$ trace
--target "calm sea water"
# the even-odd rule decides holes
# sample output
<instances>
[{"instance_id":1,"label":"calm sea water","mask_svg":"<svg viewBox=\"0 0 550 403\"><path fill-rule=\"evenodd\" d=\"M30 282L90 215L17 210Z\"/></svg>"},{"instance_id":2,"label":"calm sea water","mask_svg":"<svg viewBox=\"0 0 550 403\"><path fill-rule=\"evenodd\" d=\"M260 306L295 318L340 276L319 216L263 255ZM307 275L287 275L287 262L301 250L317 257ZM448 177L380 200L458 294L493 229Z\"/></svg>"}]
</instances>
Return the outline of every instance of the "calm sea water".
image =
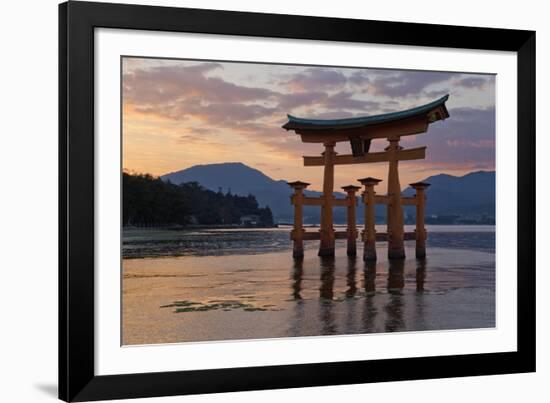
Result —
<instances>
[{"instance_id":1,"label":"calm sea water","mask_svg":"<svg viewBox=\"0 0 550 403\"><path fill-rule=\"evenodd\" d=\"M162 257L240 255L267 253L286 250L291 248L290 233L291 228L283 226L278 228L262 229L216 229L182 230L132 229L124 229L122 249L123 258L141 258ZM469 225L459 226L427 226L428 236L427 247L466 249L495 253L495 226L473 226ZM314 249L318 247L318 241L305 242L306 249ZM337 246L345 246L345 240L337 240ZM378 231L385 232L385 226L377 226ZM415 226L406 226L406 231L413 231ZM317 231L317 228L308 228L307 231ZM410 245L414 245L414 241L407 241ZM340 230L344 227L335 226Z\"/></svg>"},{"instance_id":2,"label":"calm sea water","mask_svg":"<svg viewBox=\"0 0 550 403\"><path fill-rule=\"evenodd\" d=\"M271 229L125 230L123 235L123 344L147 344L195 341L392 332L409 331L490 328L495 326L495 226L428 226L428 257L424 260L414 259L414 241L405 242L407 260L388 261L384 242L377 244L379 258L377 262L363 262L360 256L349 259L345 253L345 241L338 241L335 259L321 259L316 256L317 241L306 242L305 260L293 260L290 251L289 227Z\"/></svg>"}]
</instances>

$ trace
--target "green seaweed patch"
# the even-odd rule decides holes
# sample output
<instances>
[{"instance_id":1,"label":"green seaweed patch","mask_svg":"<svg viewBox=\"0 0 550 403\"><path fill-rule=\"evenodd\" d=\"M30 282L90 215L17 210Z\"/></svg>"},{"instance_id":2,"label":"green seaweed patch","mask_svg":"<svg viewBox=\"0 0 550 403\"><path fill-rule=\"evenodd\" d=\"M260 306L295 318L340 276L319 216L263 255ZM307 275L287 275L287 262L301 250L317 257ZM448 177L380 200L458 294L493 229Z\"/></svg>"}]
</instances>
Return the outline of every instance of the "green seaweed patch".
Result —
<instances>
[{"instance_id":1,"label":"green seaweed patch","mask_svg":"<svg viewBox=\"0 0 550 403\"><path fill-rule=\"evenodd\" d=\"M194 305L201 305L201 303L192 301L184 300L182 301L175 301L171 304L166 305L162 305L161 308L178 307L188 307Z\"/></svg>"},{"instance_id":2,"label":"green seaweed patch","mask_svg":"<svg viewBox=\"0 0 550 403\"><path fill-rule=\"evenodd\" d=\"M245 309L244 307L244 311L252 312L255 311L267 311L267 309L266 308L256 307L246 307Z\"/></svg>"},{"instance_id":3,"label":"green seaweed patch","mask_svg":"<svg viewBox=\"0 0 550 403\"><path fill-rule=\"evenodd\" d=\"M266 307L260 307L247 303L243 303L239 301L224 301L218 300L205 303L183 300L185 301L176 301L171 304L161 306L161 308L173 307L176 308L173 313L194 312L201 312L217 310L229 311L239 309L249 312L273 310L274 311L278 309L269 309Z\"/></svg>"}]
</instances>

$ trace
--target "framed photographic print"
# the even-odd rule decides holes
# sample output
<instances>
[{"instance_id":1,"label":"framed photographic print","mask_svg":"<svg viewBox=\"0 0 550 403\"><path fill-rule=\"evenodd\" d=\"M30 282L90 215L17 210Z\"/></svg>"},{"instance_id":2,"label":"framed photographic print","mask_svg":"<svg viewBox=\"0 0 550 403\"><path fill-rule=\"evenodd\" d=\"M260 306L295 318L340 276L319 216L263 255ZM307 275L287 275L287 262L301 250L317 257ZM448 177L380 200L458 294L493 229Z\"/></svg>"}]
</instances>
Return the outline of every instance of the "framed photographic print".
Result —
<instances>
[{"instance_id":1,"label":"framed photographic print","mask_svg":"<svg viewBox=\"0 0 550 403\"><path fill-rule=\"evenodd\" d=\"M535 371L535 32L527 31L83 2L60 4L60 87L59 398L78 401L525 372Z\"/></svg>"}]
</instances>

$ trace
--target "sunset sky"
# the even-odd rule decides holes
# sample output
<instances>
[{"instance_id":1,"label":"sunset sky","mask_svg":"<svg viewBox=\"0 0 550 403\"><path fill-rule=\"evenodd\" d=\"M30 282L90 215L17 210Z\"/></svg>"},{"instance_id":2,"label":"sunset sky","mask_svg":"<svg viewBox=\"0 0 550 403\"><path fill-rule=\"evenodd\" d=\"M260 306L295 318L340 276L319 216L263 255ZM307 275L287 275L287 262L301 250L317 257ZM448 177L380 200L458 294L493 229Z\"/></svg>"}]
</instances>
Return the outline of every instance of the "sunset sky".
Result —
<instances>
[{"instance_id":1,"label":"sunset sky","mask_svg":"<svg viewBox=\"0 0 550 403\"><path fill-rule=\"evenodd\" d=\"M241 162L259 170L274 179L310 181L312 190L321 190L322 167L303 167L302 155L318 155L323 150L321 144L304 144L294 132L282 129L287 114L312 118L337 118L371 115L401 110L427 103L449 92L448 108L451 118L431 124L427 133L402 138L401 145L405 147L428 146L425 160L400 162L400 176L403 189L409 183L440 173L459 175L475 170L495 170L495 77L490 75L411 71L297 66L133 58L123 58L123 166L125 170L160 175L201 164L228 162ZM357 178L372 176L387 180L387 163L335 166L335 187L356 183ZM335 150L341 154L351 154L350 143L339 143ZM373 140L372 150L377 151L387 146L387 140Z\"/></svg>"}]
</instances>

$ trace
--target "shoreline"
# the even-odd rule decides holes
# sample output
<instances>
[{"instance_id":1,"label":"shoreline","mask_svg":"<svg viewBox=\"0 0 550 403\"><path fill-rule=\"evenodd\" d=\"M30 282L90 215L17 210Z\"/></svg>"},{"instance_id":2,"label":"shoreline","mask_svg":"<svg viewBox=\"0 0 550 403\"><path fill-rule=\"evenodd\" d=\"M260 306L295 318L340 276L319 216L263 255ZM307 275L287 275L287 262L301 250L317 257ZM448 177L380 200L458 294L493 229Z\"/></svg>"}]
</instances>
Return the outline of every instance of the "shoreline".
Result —
<instances>
[{"instance_id":1,"label":"shoreline","mask_svg":"<svg viewBox=\"0 0 550 403\"><path fill-rule=\"evenodd\" d=\"M279 251L288 251L293 247L290 237L291 227L280 227L278 228L260 228L200 229L177 230L151 229L143 230L137 229L127 230L122 233L122 250L123 258L133 259L137 258L152 257L200 256L209 255L254 255ZM426 226L427 234L427 247L445 247L494 251L496 246L495 241L495 226ZM318 241L307 241L305 245L306 252L318 248ZM346 240L336 240L336 247L344 247ZM358 252L362 253L362 241L357 239ZM406 231L414 231L414 226L405 226ZM404 242L409 246L413 246L415 241L411 240ZM377 231L385 231L385 227L377 226ZM306 231L315 232L316 228L307 228ZM388 245L384 242L379 243L383 246ZM358 232L363 229L359 225ZM339 226L334 227L340 231Z\"/></svg>"},{"instance_id":2,"label":"shoreline","mask_svg":"<svg viewBox=\"0 0 550 403\"><path fill-rule=\"evenodd\" d=\"M236 224L230 225L218 224L220 225L179 225L143 226L122 226L122 231L139 231L172 230L176 231L180 230L213 229L265 229L288 228L292 228L294 224L287 222L280 222L270 226L244 226ZM494 223L431 223L426 223L426 226L437 227L495 227ZM310 224L304 223L303 228L320 228L320 224ZM347 223L334 223L334 227L346 227ZM387 224L382 222L381 223L377 223L374 225L381 227ZM357 227L363 227L365 223L358 222ZM415 226L415 223L405 223L405 226Z\"/></svg>"}]
</instances>

